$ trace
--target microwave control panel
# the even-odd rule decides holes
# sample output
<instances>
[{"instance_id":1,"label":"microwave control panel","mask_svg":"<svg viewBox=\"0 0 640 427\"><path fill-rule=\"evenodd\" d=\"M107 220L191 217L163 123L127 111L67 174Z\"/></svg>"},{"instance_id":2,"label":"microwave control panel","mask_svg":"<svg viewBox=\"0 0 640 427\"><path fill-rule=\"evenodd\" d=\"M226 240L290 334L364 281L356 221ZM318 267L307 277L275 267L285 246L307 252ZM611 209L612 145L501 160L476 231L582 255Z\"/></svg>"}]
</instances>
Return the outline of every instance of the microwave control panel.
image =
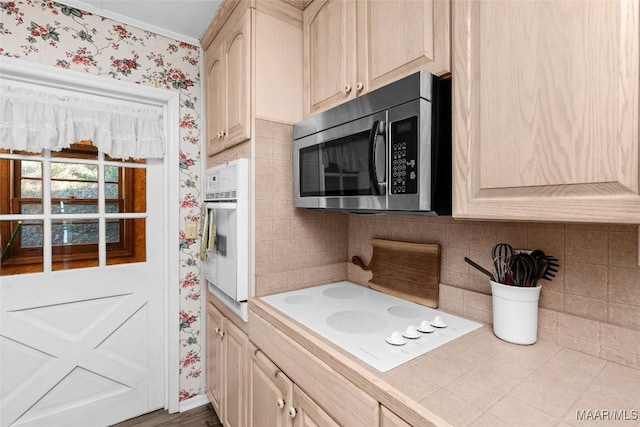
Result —
<instances>
[{"instance_id":1,"label":"microwave control panel","mask_svg":"<svg viewBox=\"0 0 640 427\"><path fill-rule=\"evenodd\" d=\"M417 194L418 190L418 118L415 116L391 123L390 137L391 143L391 185L390 192L393 194Z\"/></svg>"}]
</instances>

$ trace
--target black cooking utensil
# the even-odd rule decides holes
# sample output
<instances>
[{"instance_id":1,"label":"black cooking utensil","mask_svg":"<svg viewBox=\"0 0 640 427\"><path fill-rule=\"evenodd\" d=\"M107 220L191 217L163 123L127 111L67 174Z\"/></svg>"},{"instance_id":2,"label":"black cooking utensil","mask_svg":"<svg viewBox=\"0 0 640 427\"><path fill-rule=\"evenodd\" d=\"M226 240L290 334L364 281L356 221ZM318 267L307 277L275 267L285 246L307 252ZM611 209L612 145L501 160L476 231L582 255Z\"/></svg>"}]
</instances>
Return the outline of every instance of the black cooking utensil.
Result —
<instances>
[{"instance_id":1,"label":"black cooking utensil","mask_svg":"<svg viewBox=\"0 0 640 427\"><path fill-rule=\"evenodd\" d=\"M513 248L509 244L503 243L498 243L491 249L494 275L497 282L504 284L507 284L510 274L508 261L514 254Z\"/></svg>"},{"instance_id":2,"label":"black cooking utensil","mask_svg":"<svg viewBox=\"0 0 640 427\"><path fill-rule=\"evenodd\" d=\"M491 280L495 281L495 279L492 273L472 260L467 257L464 257L465 262L466 262L473 267L484 274L488 276Z\"/></svg>"},{"instance_id":3,"label":"black cooking utensil","mask_svg":"<svg viewBox=\"0 0 640 427\"><path fill-rule=\"evenodd\" d=\"M559 264L558 259L552 256L547 255L541 250L535 250L531 252L531 256L533 257L536 262L538 270L536 276L537 280L544 279L549 281L553 279L558 271Z\"/></svg>"},{"instance_id":4,"label":"black cooking utensil","mask_svg":"<svg viewBox=\"0 0 640 427\"><path fill-rule=\"evenodd\" d=\"M502 258L507 259L513 256L514 252L512 246L506 243L497 243L492 249L492 257L495 261L496 258Z\"/></svg>"},{"instance_id":5,"label":"black cooking utensil","mask_svg":"<svg viewBox=\"0 0 640 427\"><path fill-rule=\"evenodd\" d=\"M512 256L508 259L508 263L511 274L511 278L513 285L521 287L532 287L536 286L537 274L537 263L533 256L527 253L519 253Z\"/></svg>"}]
</instances>

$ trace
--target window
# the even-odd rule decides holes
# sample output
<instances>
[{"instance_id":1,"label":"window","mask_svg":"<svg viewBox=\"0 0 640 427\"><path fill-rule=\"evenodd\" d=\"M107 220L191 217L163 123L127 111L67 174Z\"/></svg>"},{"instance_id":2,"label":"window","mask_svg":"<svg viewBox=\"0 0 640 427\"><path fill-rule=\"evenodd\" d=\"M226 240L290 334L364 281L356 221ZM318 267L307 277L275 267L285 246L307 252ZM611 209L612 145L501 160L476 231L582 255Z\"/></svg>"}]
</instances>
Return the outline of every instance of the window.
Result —
<instances>
[{"instance_id":1,"label":"window","mask_svg":"<svg viewBox=\"0 0 640 427\"><path fill-rule=\"evenodd\" d=\"M0 235L2 243L2 262L1 275L26 272L43 271L45 239L50 240L52 270L99 265L100 225L104 220L104 241L107 264L140 261L144 259L144 247L136 236L144 235L144 218L125 218L122 213L145 213L146 186L144 162L121 162L99 153L89 140L74 144L61 152L46 152L41 155L0 151L0 215L11 220L0 220ZM47 238L45 231L46 227L51 228Z\"/></svg>"}]
</instances>

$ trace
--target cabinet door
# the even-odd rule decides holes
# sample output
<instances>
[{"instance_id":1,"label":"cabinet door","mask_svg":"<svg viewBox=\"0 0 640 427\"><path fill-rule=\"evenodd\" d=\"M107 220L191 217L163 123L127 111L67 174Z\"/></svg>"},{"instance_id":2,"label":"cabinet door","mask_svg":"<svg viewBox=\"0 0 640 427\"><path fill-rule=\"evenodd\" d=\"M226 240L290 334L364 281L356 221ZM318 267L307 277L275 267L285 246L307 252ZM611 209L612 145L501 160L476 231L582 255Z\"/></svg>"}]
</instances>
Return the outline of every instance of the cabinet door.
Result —
<instances>
[{"instance_id":1,"label":"cabinet door","mask_svg":"<svg viewBox=\"0 0 640 427\"><path fill-rule=\"evenodd\" d=\"M453 1L454 149L454 216L499 219L615 222L637 222L640 217L638 118L640 40L639 0L561 1L532 0L500 2L488 1Z\"/></svg>"},{"instance_id":2,"label":"cabinet door","mask_svg":"<svg viewBox=\"0 0 640 427\"><path fill-rule=\"evenodd\" d=\"M224 44L218 40L214 40L205 53L205 62L207 70L206 81L206 94L207 146L206 150L208 157L224 150L223 140L222 136L225 131L226 115L226 101L225 97L226 93L226 86L223 62Z\"/></svg>"},{"instance_id":3,"label":"cabinet door","mask_svg":"<svg viewBox=\"0 0 640 427\"><path fill-rule=\"evenodd\" d=\"M260 351L256 349L251 353L250 375L249 410L250 414L249 427L290 427L293 419L289 416L289 410L293 405L293 383L287 376Z\"/></svg>"},{"instance_id":4,"label":"cabinet door","mask_svg":"<svg viewBox=\"0 0 640 427\"><path fill-rule=\"evenodd\" d=\"M410 427L410 424L405 421L399 417L394 413L385 407L381 405L381 427Z\"/></svg>"},{"instance_id":5,"label":"cabinet door","mask_svg":"<svg viewBox=\"0 0 640 427\"><path fill-rule=\"evenodd\" d=\"M294 389L293 402L296 413L294 419L294 427L338 427L339 425L321 408L299 388L294 384Z\"/></svg>"},{"instance_id":6,"label":"cabinet door","mask_svg":"<svg viewBox=\"0 0 640 427\"><path fill-rule=\"evenodd\" d=\"M248 342L247 336L238 328L225 318L224 323L224 395L223 404L224 408L221 420L226 427L241 427L245 425L247 402L246 394L248 377L247 374L247 361L246 357Z\"/></svg>"},{"instance_id":7,"label":"cabinet door","mask_svg":"<svg viewBox=\"0 0 640 427\"><path fill-rule=\"evenodd\" d=\"M230 27L225 44L226 80L226 134L224 138L225 149L250 139L251 133L251 122L250 118L251 102L251 8L244 13L243 17Z\"/></svg>"},{"instance_id":8,"label":"cabinet door","mask_svg":"<svg viewBox=\"0 0 640 427\"><path fill-rule=\"evenodd\" d=\"M207 386L207 395L216 413L221 417L221 406L223 382L223 365L222 361L223 353L222 325L223 319L222 314L210 303L207 303L207 320L206 325L207 341L206 345L207 349L207 357L206 362L207 376L206 380Z\"/></svg>"},{"instance_id":9,"label":"cabinet door","mask_svg":"<svg viewBox=\"0 0 640 427\"><path fill-rule=\"evenodd\" d=\"M418 71L427 70L438 75L450 73L450 4L449 0L426 0L422 1L408 0L369 0L357 2L357 16L358 36L357 55L358 59L357 68L358 80L364 83L363 92L375 89Z\"/></svg>"},{"instance_id":10,"label":"cabinet door","mask_svg":"<svg viewBox=\"0 0 640 427\"><path fill-rule=\"evenodd\" d=\"M355 8L356 2L339 0L314 0L303 12L304 63L304 116L332 107L356 96L356 41Z\"/></svg>"}]
</instances>

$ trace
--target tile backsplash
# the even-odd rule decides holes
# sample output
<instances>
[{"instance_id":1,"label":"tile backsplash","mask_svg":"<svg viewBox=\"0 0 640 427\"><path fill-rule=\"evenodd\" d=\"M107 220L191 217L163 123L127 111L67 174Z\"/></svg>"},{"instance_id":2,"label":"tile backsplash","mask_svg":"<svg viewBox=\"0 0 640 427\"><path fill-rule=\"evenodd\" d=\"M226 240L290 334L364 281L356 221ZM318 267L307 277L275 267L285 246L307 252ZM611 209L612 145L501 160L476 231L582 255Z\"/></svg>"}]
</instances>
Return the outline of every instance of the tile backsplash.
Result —
<instances>
[{"instance_id":1,"label":"tile backsplash","mask_svg":"<svg viewBox=\"0 0 640 427\"><path fill-rule=\"evenodd\" d=\"M356 255L368 260L371 255L370 238L382 238L407 241L440 243L442 251L441 283L489 295L490 287L487 277L463 262L466 256L491 270L491 249L497 242L506 242L519 249L540 249L559 259L560 269L552 281L543 280L540 307L633 329L640 330L640 267L638 263L638 225L626 225L543 223L479 222L440 217L399 216L395 215L367 216L349 215L349 257ZM349 278L362 283L364 276L355 266L349 266Z\"/></svg>"},{"instance_id":2,"label":"tile backsplash","mask_svg":"<svg viewBox=\"0 0 640 427\"><path fill-rule=\"evenodd\" d=\"M255 133L256 215L256 295L261 296L346 279L348 216L344 214L293 208L292 197L292 126L263 120L256 120Z\"/></svg>"},{"instance_id":3,"label":"tile backsplash","mask_svg":"<svg viewBox=\"0 0 640 427\"><path fill-rule=\"evenodd\" d=\"M552 281L543 281L540 304L539 335L561 345L631 366L640 367L640 267L638 263L638 225L502 222L458 220L448 217L434 217L391 215L359 215L292 208L292 169L291 156L292 126L263 120L256 120L255 139L256 197L256 292L258 296L347 279L365 286L372 275L349 262L352 256L359 255L367 264L372 254L371 237L403 241L439 243L442 250L440 304L446 310L489 323L491 319L491 299L488 279L463 261L466 255L489 270L491 266L490 250L497 242L506 242L519 249L539 249L559 259L560 269Z\"/></svg>"}]
</instances>

